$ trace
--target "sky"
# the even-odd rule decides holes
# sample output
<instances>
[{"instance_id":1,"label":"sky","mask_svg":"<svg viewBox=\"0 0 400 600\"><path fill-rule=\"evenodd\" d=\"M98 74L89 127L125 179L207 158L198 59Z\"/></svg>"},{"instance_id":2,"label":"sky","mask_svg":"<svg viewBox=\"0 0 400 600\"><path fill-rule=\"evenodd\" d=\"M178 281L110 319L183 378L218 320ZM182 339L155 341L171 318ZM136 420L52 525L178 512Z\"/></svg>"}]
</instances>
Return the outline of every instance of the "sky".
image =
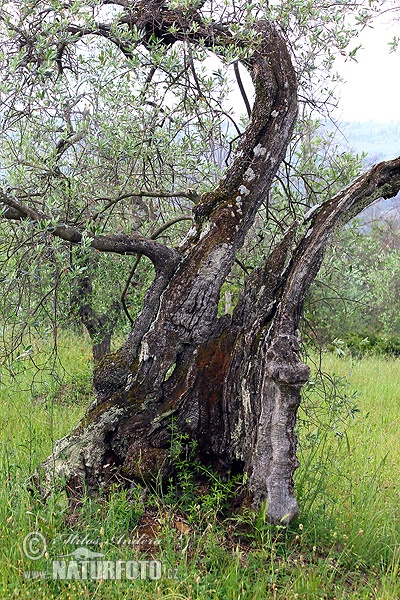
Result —
<instances>
[{"instance_id":1,"label":"sky","mask_svg":"<svg viewBox=\"0 0 400 600\"><path fill-rule=\"evenodd\" d=\"M351 121L400 122L400 46L395 53L390 54L388 43L396 36L400 37L400 20L388 22L388 17L382 17L375 25L373 29L364 29L355 45L362 44L362 48L357 55L357 61L337 62L336 68L346 81L340 87L340 96L338 116L344 121Z\"/></svg>"},{"instance_id":2,"label":"sky","mask_svg":"<svg viewBox=\"0 0 400 600\"><path fill-rule=\"evenodd\" d=\"M365 28L351 44L349 50L361 44L361 47L356 56L356 60L337 59L334 68L343 78L345 82L339 84L335 91L339 101L338 110L332 114L334 118L342 122L353 122L400 123L400 44L396 52L390 53L389 42L393 41L393 36L400 37L400 12L396 21L387 14L375 19L373 27ZM244 105L236 88L233 99L235 113L240 114L245 112ZM252 88L250 78L243 67L241 74L247 90Z\"/></svg>"}]
</instances>

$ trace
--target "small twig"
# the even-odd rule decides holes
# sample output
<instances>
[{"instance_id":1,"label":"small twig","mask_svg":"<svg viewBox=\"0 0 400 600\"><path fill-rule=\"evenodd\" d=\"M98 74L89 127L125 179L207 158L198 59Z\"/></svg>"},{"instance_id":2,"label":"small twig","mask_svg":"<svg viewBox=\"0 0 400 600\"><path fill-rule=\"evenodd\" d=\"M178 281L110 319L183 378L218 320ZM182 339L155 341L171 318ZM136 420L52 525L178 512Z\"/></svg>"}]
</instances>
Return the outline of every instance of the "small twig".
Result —
<instances>
[{"instance_id":1,"label":"small twig","mask_svg":"<svg viewBox=\"0 0 400 600\"><path fill-rule=\"evenodd\" d=\"M186 198L190 200L195 203L199 203L200 197L195 190L189 189L191 190L172 192L170 193L157 191L155 192L144 191L140 191L133 193L129 193L119 196L115 199L101 198L96 198L96 200L110 200L102 209L98 211L93 215L92 219L95 220L103 213L117 203L125 199L132 198L139 198L143 197L156 198L176 198L181 197Z\"/></svg>"},{"instance_id":2,"label":"small twig","mask_svg":"<svg viewBox=\"0 0 400 600\"><path fill-rule=\"evenodd\" d=\"M235 261L236 264L244 271L246 275L249 275L249 271L247 267L245 266L243 262L236 258Z\"/></svg>"},{"instance_id":3,"label":"small twig","mask_svg":"<svg viewBox=\"0 0 400 600\"><path fill-rule=\"evenodd\" d=\"M133 324L135 320L131 316L127 307L126 302L126 295L131 282L134 275L142 257L140 253L136 258L134 263L129 274L122 293L121 296L121 301L123 309L130 323Z\"/></svg>"}]
</instances>

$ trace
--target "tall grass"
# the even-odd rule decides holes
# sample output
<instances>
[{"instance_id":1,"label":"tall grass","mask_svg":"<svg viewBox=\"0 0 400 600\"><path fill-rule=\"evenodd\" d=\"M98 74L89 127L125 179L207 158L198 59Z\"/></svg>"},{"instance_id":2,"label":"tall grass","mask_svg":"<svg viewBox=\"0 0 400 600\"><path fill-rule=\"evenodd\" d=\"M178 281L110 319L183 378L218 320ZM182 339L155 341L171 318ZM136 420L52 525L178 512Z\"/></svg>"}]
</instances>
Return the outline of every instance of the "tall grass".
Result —
<instances>
[{"instance_id":1,"label":"tall grass","mask_svg":"<svg viewBox=\"0 0 400 600\"><path fill-rule=\"evenodd\" d=\"M299 458L302 465L295 475L301 515L289 528L274 528L265 523L265 507L257 515L250 511L232 512L238 482L226 482L211 474L203 490L196 485L190 458L177 458L179 495L174 480L167 489L146 490L143 485L128 491L115 490L110 499L86 499L74 513L69 510L64 493L56 490L45 504L29 490L29 477L35 467L51 450L54 441L67 433L79 420L90 400L91 365L89 347L78 340L67 336L60 348L65 370L52 378L48 373L32 382L35 369L27 357L27 370L12 378L2 372L0 392L0 598L14 598L183 599L270 599L317 598L393 600L400 597L399 569L400 561L399 467L400 431L400 361L370 358L359 361L349 358L324 357L323 367L336 382L336 391L327 385L328 401L324 400L317 378L312 375L299 416ZM161 579L64 581L26 578L24 572L48 570L53 560L74 550L78 545L103 553L106 560L160 560L164 566ZM47 541L47 553L39 560L30 560L24 555L23 539L31 531L41 532Z\"/></svg>"}]
</instances>

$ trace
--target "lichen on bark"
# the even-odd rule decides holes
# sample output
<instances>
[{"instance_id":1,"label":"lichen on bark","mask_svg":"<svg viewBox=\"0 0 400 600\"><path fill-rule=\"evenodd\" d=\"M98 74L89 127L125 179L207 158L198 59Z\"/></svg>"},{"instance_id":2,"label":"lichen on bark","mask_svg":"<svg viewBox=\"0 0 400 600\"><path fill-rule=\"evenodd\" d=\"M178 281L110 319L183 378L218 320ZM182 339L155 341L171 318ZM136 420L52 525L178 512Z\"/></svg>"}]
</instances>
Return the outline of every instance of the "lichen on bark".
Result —
<instances>
[{"instance_id":1,"label":"lichen on bark","mask_svg":"<svg viewBox=\"0 0 400 600\"><path fill-rule=\"evenodd\" d=\"M265 500L269 521L287 525L299 512L294 492L293 474L297 466L295 424L301 389L310 372L299 358L298 322L307 291L318 270L331 232L380 194L395 194L400 187L400 159L380 165L311 214L309 230L296 241L296 222L289 228L263 265L249 275L232 315L218 318L217 310L221 288L266 196L290 141L297 113L297 79L284 38L273 25L261 20L256 26L260 37L252 56L246 60L256 91L251 121L240 142L236 156L219 184L202 198L192 211L196 227L182 246L173 250L139 239L140 252L148 252L155 265L156 277L146 296L142 310L121 350L99 361L94 376L96 400L78 427L59 443L34 475L36 484L45 496L60 477L72 497L107 489L114 483L129 485L171 473L171 424L197 443L197 458L226 474L231 468L248 474L247 500L256 508ZM162 39L187 39L180 15L164 6L157 22L144 5L140 23ZM189 40L203 43L211 49L237 43L227 30L202 27ZM118 238L119 248L130 241ZM177 34L170 32L171 21Z\"/></svg>"}]
</instances>

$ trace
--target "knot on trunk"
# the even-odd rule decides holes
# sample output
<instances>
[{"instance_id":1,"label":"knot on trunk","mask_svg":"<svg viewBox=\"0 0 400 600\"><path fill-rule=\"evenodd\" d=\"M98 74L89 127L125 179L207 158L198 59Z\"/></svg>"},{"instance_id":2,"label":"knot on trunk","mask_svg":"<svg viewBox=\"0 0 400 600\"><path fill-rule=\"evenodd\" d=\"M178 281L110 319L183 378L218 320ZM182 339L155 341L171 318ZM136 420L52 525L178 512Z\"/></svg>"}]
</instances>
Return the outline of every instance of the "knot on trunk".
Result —
<instances>
[{"instance_id":1,"label":"knot on trunk","mask_svg":"<svg viewBox=\"0 0 400 600\"><path fill-rule=\"evenodd\" d=\"M298 352L300 347L300 339L298 334L288 334L284 333L277 336L271 343L266 355L267 359L267 367L269 376L277 382L281 382L289 384L302 384L308 381L310 370L309 366L301 362L298 356Z\"/></svg>"}]
</instances>

